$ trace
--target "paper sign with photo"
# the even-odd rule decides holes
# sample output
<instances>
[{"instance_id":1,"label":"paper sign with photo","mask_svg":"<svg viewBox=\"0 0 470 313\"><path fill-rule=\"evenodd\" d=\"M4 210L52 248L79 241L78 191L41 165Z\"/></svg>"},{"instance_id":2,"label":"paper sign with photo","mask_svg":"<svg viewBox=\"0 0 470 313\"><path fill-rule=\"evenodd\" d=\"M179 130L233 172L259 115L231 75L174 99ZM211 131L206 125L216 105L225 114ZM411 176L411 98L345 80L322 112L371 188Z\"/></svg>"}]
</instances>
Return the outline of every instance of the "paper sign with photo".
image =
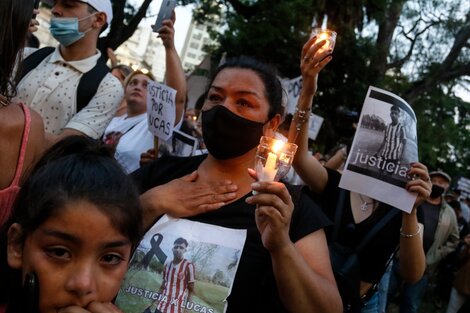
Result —
<instances>
[{"instance_id":1,"label":"paper sign with photo","mask_svg":"<svg viewBox=\"0 0 470 313\"><path fill-rule=\"evenodd\" d=\"M410 178L406 173L410 168L410 163L418 161L417 134L416 127L417 119L412 109L404 100L390 92L370 86L363 106L357 129L339 186L352 191L363 194L393 206L407 212L411 211L417 195L406 191L405 186Z\"/></svg>"},{"instance_id":2,"label":"paper sign with photo","mask_svg":"<svg viewBox=\"0 0 470 313\"><path fill-rule=\"evenodd\" d=\"M163 84L157 83L153 81L148 81L147 90L147 107L149 130L153 135L165 141L169 140L171 138L173 131L176 113L176 107L175 102L176 90L173 89Z\"/></svg>"},{"instance_id":3,"label":"paper sign with photo","mask_svg":"<svg viewBox=\"0 0 470 313\"><path fill-rule=\"evenodd\" d=\"M178 130L174 130L173 134L172 143L173 152L175 155L182 156L193 156L197 148L198 143L198 139L183 132Z\"/></svg>"},{"instance_id":4,"label":"paper sign with photo","mask_svg":"<svg viewBox=\"0 0 470 313\"><path fill-rule=\"evenodd\" d=\"M116 300L116 305L124 312L129 313L156 312L169 313L190 312L223 313L226 309L226 299L230 295L246 237L246 230L231 229L182 219L175 219L164 215L146 234L132 257L129 268Z\"/></svg>"}]
</instances>

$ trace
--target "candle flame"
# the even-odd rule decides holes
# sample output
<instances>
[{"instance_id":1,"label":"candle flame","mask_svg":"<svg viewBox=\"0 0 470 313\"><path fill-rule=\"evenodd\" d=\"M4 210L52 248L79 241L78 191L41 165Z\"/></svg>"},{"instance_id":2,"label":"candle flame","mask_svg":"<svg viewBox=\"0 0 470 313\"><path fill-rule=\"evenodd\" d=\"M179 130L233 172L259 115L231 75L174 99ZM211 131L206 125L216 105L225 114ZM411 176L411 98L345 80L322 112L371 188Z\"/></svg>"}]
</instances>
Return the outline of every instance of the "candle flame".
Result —
<instances>
[{"instance_id":1,"label":"candle flame","mask_svg":"<svg viewBox=\"0 0 470 313\"><path fill-rule=\"evenodd\" d=\"M326 32L322 32L322 34L321 32L318 38L318 41L325 40L327 40L329 37L327 33Z\"/></svg>"},{"instance_id":2,"label":"candle flame","mask_svg":"<svg viewBox=\"0 0 470 313\"><path fill-rule=\"evenodd\" d=\"M273 145L272 150L274 153L278 153L283 147L284 146L284 142L280 140L276 140Z\"/></svg>"}]
</instances>

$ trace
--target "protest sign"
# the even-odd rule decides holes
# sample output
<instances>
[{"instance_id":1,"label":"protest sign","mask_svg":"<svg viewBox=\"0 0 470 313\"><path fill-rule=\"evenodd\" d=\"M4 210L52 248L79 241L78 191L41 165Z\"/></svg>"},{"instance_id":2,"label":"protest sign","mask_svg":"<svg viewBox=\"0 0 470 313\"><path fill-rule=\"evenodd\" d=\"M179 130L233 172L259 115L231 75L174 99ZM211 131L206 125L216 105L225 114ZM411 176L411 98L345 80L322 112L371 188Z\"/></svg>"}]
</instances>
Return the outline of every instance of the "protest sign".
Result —
<instances>
[{"instance_id":1,"label":"protest sign","mask_svg":"<svg viewBox=\"0 0 470 313\"><path fill-rule=\"evenodd\" d=\"M317 137L321 127L324 120L323 117L317 115L312 113L309 120L309 132L308 130L309 138L312 140L316 140Z\"/></svg>"},{"instance_id":2,"label":"protest sign","mask_svg":"<svg viewBox=\"0 0 470 313\"><path fill-rule=\"evenodd\" d=\"M198 139L183 132L175 129L173 133L172 143L173 153L174 153L179 156L193 156L197 148L198 143Z\"/></svg>"},{"instance_id":3,"label":"protest sign","mask_svg":"<svg viewBox=\"0 0 470 313\"><path fill-rule=\"evenodd\" d=\"M285 79L281 81L284 90L286 91L287 95L287 104L286 113L290 113L293 114L299 98L301 89L302 89L302 76L292 79Z\"/></svg>"},{"instance_id":4,"label":"protest sign","mask_svg":"<svg viewBox=\"0 0 470 313\"><path fill-rule=\"evenodd\" d=\"M457 180L457 184L456 189L460 191L463 198L469 197L470 195L470 179L462 176Z\"/></svg>"},{"instance_id":5,"label":"protest sign","mask_svg":"<svg viewBox=\"0 0 470 313\"><path fill-rule=\"evenodd\" d=\"M412 109L404 100L390 92L373 87L369 87L363 106L358 126L339 186L357 193L363 194L407 212L411 211L417 195L409 192L405 188L407 182L411 179L407 174L412 162L418 161L416 122L416 116Z\"/></svg>"},{"instance_id":6,"label":"protest sign","mask_svg":"<svg viewBox=\"0 0 470 313\"><path fill-rule=\"evenodd\" d=\"M283 79L281 82L284 89L287 95L287 102L286 113L294 114L296 106L298 102L302 88L302 76L292 79ZM318 134L323 122L324 118L315 114L311 114L310 122L309 127L309 138L313 140L317 138Z\"/></svg>"},{"instance_id":7,"label":"protest sign","mask_svg":"<svg viewBox=\"0 0 470 313\"><path fill-rule=\"evenodd\" d=\"M147 87L147 107L149 131L155 136L164 141L166 141L171 138L175 121L176 109L175 102L176 90L173 89L167 86L153 81L149 81Z\"/></svg>"}]
</instances>

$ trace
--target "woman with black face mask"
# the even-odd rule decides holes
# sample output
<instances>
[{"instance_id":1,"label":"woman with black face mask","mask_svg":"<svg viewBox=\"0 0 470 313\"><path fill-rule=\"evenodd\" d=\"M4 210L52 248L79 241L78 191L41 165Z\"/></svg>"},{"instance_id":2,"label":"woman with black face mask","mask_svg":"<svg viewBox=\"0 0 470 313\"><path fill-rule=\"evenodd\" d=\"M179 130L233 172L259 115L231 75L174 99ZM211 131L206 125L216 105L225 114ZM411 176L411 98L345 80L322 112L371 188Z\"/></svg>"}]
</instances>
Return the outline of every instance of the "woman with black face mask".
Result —
<instances>
[{"instance_id":1,"label":"woman with black face mask","mask_svg":"<svg viewBox=\"0 0 470 313\"><path fill-rule=\"evenodd\" d=\"M208 155L186 158L164 157L134 173L135 179L144 193L141 198L145 210L144 215L148 227L164 213L182 216L190 216L187 220L234 229L246 229L247 235L230 294L227 299L227 312L341 312L342 305L331 268L323 227L330 223L317 206L300 188L287 187L280 182L257 182L255 171L247 169L254 167L256 148L262 135L273 137L276 129L281 122L282 106L282 87L274 71L269 67L250 58L240 57L228 61L218 68L210 85L202 111L202 125L204 141L208 150ZM317 74L329 61L325 52L317 52L321 45L314 44L314 38L306 44L317 63ZM204 296L198 293L198 264L195 264L196 272L195 292L197 297Z\"/></svg>"}]
</instances>

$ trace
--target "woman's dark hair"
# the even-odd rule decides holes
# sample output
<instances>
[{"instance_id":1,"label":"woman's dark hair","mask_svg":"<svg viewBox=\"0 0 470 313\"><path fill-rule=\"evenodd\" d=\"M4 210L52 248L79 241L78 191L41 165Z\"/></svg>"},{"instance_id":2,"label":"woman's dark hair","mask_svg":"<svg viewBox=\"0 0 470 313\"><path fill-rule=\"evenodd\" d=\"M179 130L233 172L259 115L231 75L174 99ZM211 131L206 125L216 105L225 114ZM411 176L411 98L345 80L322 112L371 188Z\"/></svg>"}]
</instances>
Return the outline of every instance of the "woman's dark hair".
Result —
<instances>
[{"instance_id":1,"label":"woman's dark hair","mask_svg":"<svg viewBox=\"0 0 470 313\"><path fill-rule=\"evenodd\" d=\"M48 150L38 163L29 178L23 186L18 196L10 224L19 222L25 235L31 233L47 219L71 202L78 201L87 201L95 205L111 219L113 225L136 246L141 238L142 230L141 211L138 192L131 178L125 174L121 167L113 158L109 148L98 141L82 136L71 136L61 141Z\"/></svg>"},{"instance_id":2,"label":"woman's dark hair","mask_svg":"<svg viewBox=\"0 0 470 313\"><path fill-rule=\"evenodd\" d=\"M7 234L8 227L14 223L18 223L22 226L23 234L23 240L49 218L74 201L87 201L93 204L102 212L110 218L112 224L125 236L131 241L133 248L137 246L142 234L142 218L138 192L131 178L125 174L121 167L113 158L109 148L98 141L82 136L71 136L57 143L46 152L33 169L30 176L23 186L16 200L12 216L0 232L0 295L0 304L9 302L13 309L24 297L21 293L21 271L9 268L6 260Z\"/></svg>"},{"instance_id":3,"label":"woman's dark hair","mask_svg":"<svg viewBox=\"0 0 470 313\"><path fill-rule=\"evenodd\" d=\"M223 64L217 68L208 86L210 87L218 74L223 70L229 68L233 68L248 69L254 71L260 78L263 82L266 92L266 97L268 100L270 106L268 116L270 120L277 114L283 115L284 111L282 104L282 84L277 76L277 72L275 68L259 61L251 57L245 56L238 56L240 57L230 58Z\"/></svg>"},{"instance_id":4,"label":"woman's dark hair","mask_svg":"<svg viewBox=\"0 0 470 313\"><path fill-rule=\"evenodd\" d=\"M30 33L28 33L26 40L26 47L35 48L39 48L40 46L40 42L38 38L34 34Z\"/></svg>"},{"instance_id":5,"label":"woman's dark hair","mask_svg":"<svg viewBox=\"0 0 470 313\"><path fill-rule=\"evenodd\" d=\"M0 29L0 93L10 99L16 96L16 78L12 77L13 70L16 62L21 63L22 50L25 43L28 29L33 13L33 0L0 0L0 25L2 25ZM17 73L21 72L18 69Z\"/></svg>"}]
</instances>

